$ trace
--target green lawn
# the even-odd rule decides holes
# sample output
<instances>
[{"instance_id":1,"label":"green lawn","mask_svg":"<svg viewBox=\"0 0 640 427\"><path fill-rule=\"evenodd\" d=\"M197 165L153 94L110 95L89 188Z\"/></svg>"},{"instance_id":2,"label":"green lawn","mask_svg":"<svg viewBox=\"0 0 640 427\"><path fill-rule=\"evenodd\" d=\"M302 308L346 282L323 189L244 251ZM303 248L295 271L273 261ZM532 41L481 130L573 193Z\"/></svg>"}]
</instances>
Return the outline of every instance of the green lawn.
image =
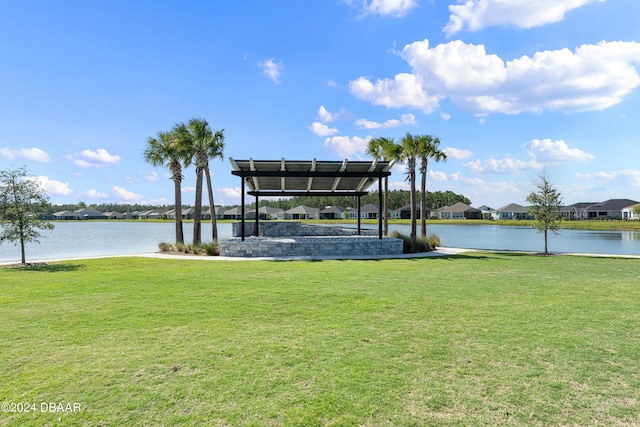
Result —
<instances>
[{"instance_id":1,"label":"green lawn","mask_svg":"<svg viewBox=\"0 0 640 427\"><path fill-rule=\"evenodd\" d=\"M474 426L479 425L552 426L640 426L640 259L627 259L475 253L450 257L413 260L292 262L239 261L235 262L116 258L55 263L45 267L0 270L0 402L29 402L38 405L35 413L0 412L0 426L82 425L323 426ZM81 412L41 413L41 402L79 403Z\"/></svg>"}]
</instances>

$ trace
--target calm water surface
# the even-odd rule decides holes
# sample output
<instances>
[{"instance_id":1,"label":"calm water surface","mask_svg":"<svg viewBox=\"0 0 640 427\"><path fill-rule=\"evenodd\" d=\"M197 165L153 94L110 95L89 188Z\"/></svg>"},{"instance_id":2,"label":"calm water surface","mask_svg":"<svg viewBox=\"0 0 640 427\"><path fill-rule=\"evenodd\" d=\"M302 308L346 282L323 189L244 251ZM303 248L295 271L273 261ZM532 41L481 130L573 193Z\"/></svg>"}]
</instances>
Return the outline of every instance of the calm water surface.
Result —
<instances>
[{"instance_id":1,"label":"calm water surface","mask_svg":"<svg viewBox=\"0 0 640 427\"><path fill-rule=\"evenodd\" d=\"M175 242L175 224L155 222L61 222L55 222L55 230L45 233L38 244L33 243L26 246L27 261L34 260L91 256L123 255L152 252L157 252L159 242ZM484 225L477 226L430 224L427 231L439 235L443 246L480 249L538 251L543 251L543 235L531 228ZM608 231L562 230L559 235L549 234L549 250L553 252L619 254L640 255L640 231ZM0 261L20 261L20 248L6 242L0 245ZM231 223L222 223L218 225L221 239L231 238ZM192 241L193 223L184 223L185 241ZM211 231L210 223L203 223L203 241L208 242ZM409 225L390 225L390 229L409 234ZM378 228L373 225L367 224L363 228ZM352 223L348 227L356 227Z\"/></svg>"}]
</instances>

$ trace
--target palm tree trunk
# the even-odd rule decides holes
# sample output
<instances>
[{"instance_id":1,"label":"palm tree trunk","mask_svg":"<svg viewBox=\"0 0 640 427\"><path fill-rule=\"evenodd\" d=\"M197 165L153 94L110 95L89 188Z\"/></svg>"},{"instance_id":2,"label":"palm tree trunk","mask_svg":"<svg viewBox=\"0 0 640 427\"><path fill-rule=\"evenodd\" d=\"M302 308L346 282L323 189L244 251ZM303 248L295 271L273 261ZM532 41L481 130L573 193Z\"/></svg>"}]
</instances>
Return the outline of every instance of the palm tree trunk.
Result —
<instances>
[{"instance_id":1,"label":"palm tree trunk","mask_svg":"<svg viewBox=\"0 0 640 427\"><path fill-rule=\"evenodd\" d=\"M194 220L193 245L198 247L201 243L201 221L202 201L203 179L202 175L203 169L198 168L197 172L196 189Z\"/></svg>"},{"instance_id":2,"label":"palm tree trunk","mask_svg":"<svg viewBox=\"0 0 640 427\"><path fill-rule=\"evenodd\" d=\"M212 185L211 181L210 172L208 167L205 167L205 173L207 182L208 194L211 215L212 233L212 243L217 241L218 237L217 228L217 220L215 210L214 198L212 189Z\"/></svg>"},{"instance_id":3,"label":"palm tree trunk","mask_svg":"<svg viewBox=\"0 0 640 427\"><path fill-rule=\"evenodd\" d=\"M409 163L410 185L410 206L411 210L410 223L410 240L415 241L417 236L417 232L416 209L416 181L415 177L416 173L415 168L415 160L411 161L410 159Z\"/></svg>"},{"instance_id":4,"label":"palm tree trunk","mask_svg":"<svg viewBox=\"0 0 640 427\"><path fill-rule=\"evenodd\" d=\"M182 213L181 190L181 183L180 179L175 179L174 177L175 208L176 244L184 244L184 240L182 218Z\"/></svg>"},{"instance_id":5,"label":"palm tree trunk","mask_svg":"<svg viewBox=\"0 0 640 427\"><path fill-rule=\"evenodd\" d=\"M547 231L545 228L544 233L544 254L547 255L548 255L548 250Z\"/></svg>"},{"instance_id":6,"label":"palm tree trunk","mask_svg":"<svg viewBox=\"0 0 640 427\"><path fill-rule=\"evenodd\" d=\"M421 224L421 238L426 238L426 177L427 165L426 160L423 159L423 164L421 168L421 204L420 208Z\"/></svg>"}]
</instances>

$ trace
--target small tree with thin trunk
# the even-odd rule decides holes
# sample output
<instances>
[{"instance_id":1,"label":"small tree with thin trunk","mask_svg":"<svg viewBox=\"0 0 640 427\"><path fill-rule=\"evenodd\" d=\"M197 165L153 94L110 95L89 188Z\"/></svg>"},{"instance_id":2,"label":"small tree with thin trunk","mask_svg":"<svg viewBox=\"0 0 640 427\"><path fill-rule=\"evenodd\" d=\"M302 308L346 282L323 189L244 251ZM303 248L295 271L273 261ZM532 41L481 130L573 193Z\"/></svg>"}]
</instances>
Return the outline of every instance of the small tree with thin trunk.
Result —
<instances>
[{"instance_id":1,"label":"small tree with thin trunk","mask_svg":"<svg viewBox=\"0 0 640 427\"><path fill-rule=\"evenodd\" d=\"M550 181L550 177L546 169L539 174L537 179L533 182L537 190L529 195L526 200L531 205L528 209L529 213L535 216L535 228L544 234L544 254L548 256L548 231L550 230L556 234L558 230L562 219L560 212L562 201L562 194Z\"/></svg>"},{"instance_id":2,"label":"small tree with thin trunk","mask_svg":"<svg viewBox=\"0 0 640 427\"><path fill-rule=\"evenodd\" d=\"M0 242L9 241L21 246L21 263L26 264L25 249L25 244L29 242L38 242L38 238L42 236L39 229L50 230L55 227L49 222L39 218L39 214L44 213L49 205L48 197L37 181L30 177L25 167L16 170L0 171L0 230Z\"/></svg>"}]
</instances>

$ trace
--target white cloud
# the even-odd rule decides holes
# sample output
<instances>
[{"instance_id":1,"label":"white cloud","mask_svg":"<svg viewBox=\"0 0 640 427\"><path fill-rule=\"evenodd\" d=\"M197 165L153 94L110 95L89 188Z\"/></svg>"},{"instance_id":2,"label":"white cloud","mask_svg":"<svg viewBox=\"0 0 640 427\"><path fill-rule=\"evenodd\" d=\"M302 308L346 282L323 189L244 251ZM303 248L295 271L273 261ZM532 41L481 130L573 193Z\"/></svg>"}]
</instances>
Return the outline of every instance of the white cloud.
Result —
<instances>
[{"instance_id":1,"label":"white cloud","mask_svg":"<svg viewBox=\"0 0 640 427\"><path fill-rule=\"evenodd\" d=\"M610 173L602 171L600 171L593 173L575 173L575 177L580 180L591 180L595 179L600 180L611 180L616 178L616 173Z\"/></svg>"},{"instance_id":2,"label":"white cloud","mask_svg":"<svg viewBox=\"0 0 640 427\"><path fill-rule=\"evenodd\" d=\"M397 17L401 17L407 14L412 9L418 5L417 0L346 0L344 1L350 5L360 7L363 15L376 15Z\"/></svg>"},{"instance_id":3,"label":"white cloud","mask_svg":"<svg viewBox=\"0 0 640 427\"><path fill-rule=\"evenodd\" d=\"M464 29L471 31L477 31L490 26L515 26L519 28L531 28L561 21L567 12L590 3L605 1L603 0L487 0L458 0L458 5L449 5L450 19L444 30L447 35L452 35Z\"/></svg>"},{"instance_id":4,"label":"white cloud","mask_svg":"<svg viewBox=\"0 0 640 427\"><path fill-rule=\"evenodd\" d=\"M95 189L91 189L84 192L83 195L89 198L94 199L94 198L105 199L109 197L110 196L106 193L99 192Z\"/></svg>"},{"instance_id":5,"label":"white cloud","mask_svg":"<svg viewBox=\"0 0 640 427\"><path fill-rule=\"evenodd\" d=\"M262 69L262 73L273 81L277 84L281 83L280 82L280 77L281 73L284 68L284 64L280 61L276 63L272 58L264 60L258 63L258 67Z\"/></svg>"},{"instance_id":6,"label":"white cloud","mask_svg":"<svg viewBox=\"0 0 640 427\"><path fill-rule=\"evenodd\" d=\"M337 87L337 86L336 82L330 79L326 82L327 86L333 87Z\"/></svg>"},{"instance_id":7,"label":"white cloud","mask_svg":"<svg viewBox=\"0 0 640 427\"><path fill-rule=\"evenodd\" d=\"M241 198L241 188L239 187L236 187L232 188L224 188L220 189L224 195L225 196L229 198L237 199Z\"/></svg>"},{"instance_id":8,"label":"white cloud","mask_svg":"<svg viewBox=\"0 0 640 427\"><path fill-rule=\"evenodd\" d=\"M182 192L191 192L195 193L196 189L195 187L194 187L185 186L181 188Z\"/></svg>"},{"instance_id":9,"label":"white cloud","mask_svg":"<svg viewBox=\"0 0 640 427\"><path fill-rule=\"evenodd\" d=\"M336 113L332 113L327 110L322 104L318 109L317 118L324 123L329 123L338 120L351 120L352 114L343 109Z\"/></svg>"},{"instance_id":10,"label":"white cloud","mask_svg":"<svg viewBox=\"0 0 640 427\"><path fill-rule=\"evenodd\" d=\"M412 67L412 73L399 73L392 79L378 80L374 83L363 76L350 82L351 93L358 98L368 101L375 105L421 108L427 114L435 110L443 98L448 97L461 108L476 114L502 113L541 112L545 110L567 112L602 110L619 103L628 94L640 85L640 75L636 67L640 62L640 42L603 42L593 45L582 45L573 52L568 49L538 52L531 57L525 56L506 62L496 54L488 54L483 45L471 45L458 40L430 48L428 39L405 45L400 55Z\"/></svg>"},{"instance_id":11,"label":"white cloud","mask_svg":"<svg viewBox=\"0 0 640 427\"><path fill-rule=\"evenodd\" d=\"M155 182L159 180L159 176L158 175L155 171L151 171L151 172L149 175L145 176L145 179L149 181Z\"/></svg>"},{"instance_id":12,"label":"white cloud","mask_svg":"<svg viewBox=\"0 0 640 427\"><path fill-rule=\"evenodd\" d=\"M443 149L448 158L459 160L465 159L473 156L473 153L469 150L453 148L454 147L449 147Z\"/></svg>"},{"instance_id":13,"label":"white cloud","mask_svg":"<svg viewBox=\"0 0 640 427\"><path fill-rule=\"evenodd\" d=\"M389 181L389 186L390 190L410 190L410 184L406 181Z\"/></svg>"},{"instance_id":14,"label":"white cloud","mask_svg":"<svg viewBox=\"0 0 640 427\"><path fill-rule=\"evenodd\" d=\"M333 135L339 132L337 128L329 128L328 126L316 121L309 126L309 129L315 134L321 136L328 136Z\"/></svg>"},{"instance_id":15,"label":"white cloud","mask_svg":"<svg viewBox=\"0 0 640 427\"><path fill-rule=\"evenodd\" d=\"M383 123L379 123L374 121L370 121L365 119L359 119L355 121L356 126L362 129L385 129L399 127L405 125L412 125L416 123L414 114L403 114L400 120L394 119L389 119Z\"/></svg>"},{"instance_id":16,"label":"white cloud","mask_svg":"<svg viewBox=\"0 0 640 427\"><path fill-rule=\"evenodd\" d=\"M109 165L117 165L120 161L120 156L116 155L112 155L107 152L107 150L101 148L94 151L87 149L74 156L68 155L65 157L76 165L84 168L97 167L101 167Z\"/></svg>"},{"instance_id":17,"label":"white cloud","mask_svg":"<svg viewBox=\"0 0 640 427\"><path fill-rule=\"evenodd\" d=\"M143 196L127 190L121 187L114 185L112 188L112 190L116 196L128 202L143 202Z\"/></svg>"},{"instance_id":18,"label":"white cloud","mask_svg":"<svg viewBox=\"0 0 640 427\"><path fill-rule=\"evenodd\" d=\"M50 156L44 151L35 147L31 148L15 149L11 149L7 147L0 149L0 155L12 159L23 158L31 160L45 163L50 161Z\"/></svg>"},{"instance_id":19,"label":"white cloud","mask_svg":"<svg viewBox=\"0 0 640 427\"><path fill-rule=\"evenodd\" d=\"M441 119L446 121L450 120L451 116L450 114L443 112L440 115Z\"/></svg>"},{"instance_id":20,"label":"white cloud","mask_svg":"<svg viewBox=\"0 0 640 427\"><path fill-rule=\"evenodd\" d=\"M67 196L73 194L73 190L69 189L69 183L65 182L65 183L58 181L49 179L47 176L36 176L35 179L45 191L49 196Z\"/></svg>"},{"instance_id":21,"label":"white cloud","mask_svg":"<svg viewBox=\"0 0 640 427\"><path fill-rule=\"evenodd\" d=\"M539 169L543 167L543 165L534 160L526 162L508 157L503 159L495 159L493 158L482 161L478 159L474 161L464 164L470 171L476 174L519 174L529 170Z\"/></svg>"},{"instance_id":22,"label":"white cloud","mask_svg":"<svg viewBox=\"0 0 640 427\"><path fill-rule=\"evenodd\" d=\"M566 161L586 161L596 159L593 155L580 150L577 148L569 148L566 143L562 140L551 141L550 139L539 140L538 138L525 145L531 150L527 153L535 159L543 162Z\"/></svg>"},{"instance_id":23,"label":"white cloud","mask_svg":"<svg viewBox=\"0 0 640 427\"><path fill-rule=\"evenodd\" d=\"M445 173L438 171L429 170L429 175L430 179L431 179L438 182L443 182L448 181L447 175Z\"/></svg>"},{"instance_id":24,"label":"white cloud","mask_svg":"<svg viewBox=\"0 0 640 427\"><path fill-rule=\"evenodd\" d=\"M357 137L350 138L346 136L336 136L325 139L324 146L337 153L342 158L351 158L352 155L357 152L364 153L366 149L371 136L365 138Z\"/></svg>"},{"instance_id":25,"label":"white cloud","mask_svg":"<svg viewBox=\"0 0 640 427\"><path fill-rule=\"evenodd\" d=\"M426 114L431 113L434 109L438 107L439 101L442 97L428 95L426 89L422 85L422 77L412 74L402 73L396 75L393 80L387 79L381 80L377 80L375 84L363 76L349 83L349 87L352 94L358 98L368 101L375 105L382 105L388 107L410 107L422 109Z\"/></svg>"}]
</instances>

